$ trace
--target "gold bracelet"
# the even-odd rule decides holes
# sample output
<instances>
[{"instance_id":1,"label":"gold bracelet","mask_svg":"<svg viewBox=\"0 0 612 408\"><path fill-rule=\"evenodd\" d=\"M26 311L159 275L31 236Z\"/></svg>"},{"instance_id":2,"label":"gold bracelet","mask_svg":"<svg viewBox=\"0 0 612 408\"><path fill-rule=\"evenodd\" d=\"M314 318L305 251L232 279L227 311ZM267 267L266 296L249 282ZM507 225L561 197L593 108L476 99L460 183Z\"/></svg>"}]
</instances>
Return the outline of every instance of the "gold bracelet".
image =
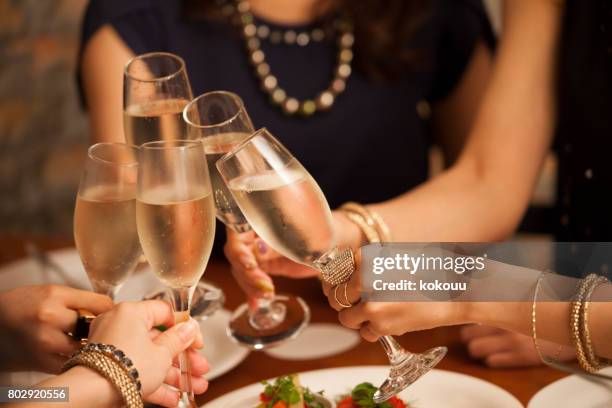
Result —
<instances>
[{"instance_id":1,"label":"gold bracelet","mask_svg":"<svg viewBox=\"0 0 612 408\"><path fill-rule=\"evenodd\" d=\"M368 243L380 242L380 238L376 230L372 227L364 220L362 216L356 213L345 210L341 208L341 210L349 220L358 226L365 236Z\"/></svg>"},{"instance_id":2,"label":"gold bracelet","mask_svg":"<svg viewBox=\"0 0 612 408\"><path fill-rule=\"evenodd\" d=\"M580 365L585 371L593 373L597 371L597 367L596 367L590 363L586 356L582 340L581 317L585 295L590 285L597 279L597 275L593 274L589 274L581 283L578 292L576 300L572 302L572 306L570 314L570 330L572 338L576 351L577 358Z\"/></svg>"},{"instance_id":3,"label":"gold bracelet","mask_svg":"<svg viewBox=\"0 0 612 408\"><path fill-rule=\"evenodd\" d=\"M358 215L367 226L368 229L375 231L379 241L369 241L372 242L388 242L392 241L389 227L378 213L360 204L353 202L349 202L342 205L340 208L344 213L352 213ZM364 229L360 224L360 228ZM367 236L366 232L363 233Z\"/></svg>"},{"instance_id":4,"label":"gold bracelet","mask_svg":"<svg viewBox=\"0 0 612 408\"><path fill-rule=\"evenodd\" d=\"M128 408L143 408L143 401L135 383L122 366L114 359L96 351L82 351L78 350L65 364L62 370L64 372L75 366L79 365L87 367L95 371L108 380L120 394L124 402Z\"/></svg>"},{"instance_id":5,"label":"gold bracelet","mask_svg":"<svg viewBox=\"0 0 612 408\"><path fill-rule=\"evenodd\" d=\"M541 282L546 272L547 271L543 271L539 276L535 286L532 307L532 335L534 346L539 357L542 362L548 365L552 362L557 362L564 348L564 345L559 345L558 349L552 358L550 359L544 356L540 347L537 336L537 322L536 318L537 300L538 295ZM577 286L578 289L579 282Z\"/></svg>"},{"instance_id":6,"label":"gold bracelet","mask_svg":"<svg viewBox=\"0 0 612 408\"><path fill-rule=\"evenodd\" d=\"M581 317L581 322L582 342L588 362L592 366L598 371L603 368L610 366L611 362L607 359L600 359L596 354L592 345L588 323L588 315L590 299L595 289L602 284L610 281L604 276L599 276L594 279L585 292L585 298L583 302Z\"/></svg>"},{"instance_id":7,"label":"gold bracelet","mask_svg":"<svg viewBox=\"0 0 612 408\"><path fill-rule=\"evenodd\" d=\"M369 212L375 223L379 232L380 237L382 242L391 242L392 240L391 234L390 230L388 226L381 216L376 212L366 207L363 207Z\"/></svg>"}]
</instances>

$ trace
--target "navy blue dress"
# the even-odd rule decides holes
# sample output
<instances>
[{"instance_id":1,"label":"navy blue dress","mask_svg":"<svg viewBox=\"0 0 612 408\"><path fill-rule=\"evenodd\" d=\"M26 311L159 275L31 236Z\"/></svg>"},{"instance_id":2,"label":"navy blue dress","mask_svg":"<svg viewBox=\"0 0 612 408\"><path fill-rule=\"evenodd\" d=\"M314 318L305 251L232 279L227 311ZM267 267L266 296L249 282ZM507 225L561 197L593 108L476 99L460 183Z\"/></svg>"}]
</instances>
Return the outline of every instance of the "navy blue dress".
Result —
<instances>
[{"instance_id":1,"label":"navy blue dress","mask_svg":"<svg viewBox=\"0 0 612 408\"><path fill-rule=\"evenodd\" d=\"M417 51L426 62L421 69L412 69L393 82L372 81L357 69L351 75L346 88L329 112L319 112L308 118L284 115L259 88L259 81L254 77L242 39L235 33L235 28L226 23L185 17L182 1L162 0L91 0L86 13L82 35L82 47L103 24L110 24L135 54L156 51L168 51L184 57L195 97L206 91L223 89L235 92L242 97L256 128L265 126L287 146L319 183L333 209L347 201L370 203L388 200L405 192L426 180L428 169L429 126L426 119L419 117L416 106L421 101L435 102L446 97L460 81L477 43L481 40L493 47L494 37L485 11L480 0L434 0L428 19L408 45ZM301 99L310 98L328 86L335 63L335 45L325 42L311 43L304 47L262 41L262 48L280 84L288 93Z\"/></svg>"}]
</instances>

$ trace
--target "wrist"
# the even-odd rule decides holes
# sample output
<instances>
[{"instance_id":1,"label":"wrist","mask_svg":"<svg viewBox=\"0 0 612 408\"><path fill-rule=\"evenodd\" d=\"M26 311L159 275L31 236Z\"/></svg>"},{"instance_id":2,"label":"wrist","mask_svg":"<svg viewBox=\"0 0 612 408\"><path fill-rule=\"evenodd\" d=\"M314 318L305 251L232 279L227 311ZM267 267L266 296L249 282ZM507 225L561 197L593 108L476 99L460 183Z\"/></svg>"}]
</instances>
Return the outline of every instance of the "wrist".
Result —
<instances>
[{"instance_id":1,"label":"wrist","mask_svg":"<svg viewBox=\"0 0 612 408\"><path fill-rule=\"evenodd\" d=\"M80 402L74 406L106 407L117 406L121 405L123 401L117 389L105 378L95 371L84 366L75 366L56 378L63 378L62 382L62 386L67 386L69 389L70 400Z\"/></svg>"},{"instance_id":2,"label":"wrist","mask_svg":"<svg viewBox=\"0 0 612 408\"><path fill-rule=\"evenodd\" d=\"M349 220L343 212L337 210L333 212L334 226L337 236L338 242L341 247L349 247L355 250L366 244L367 244L367 239L358 225Z\"/></svg>"},{"instance_id":3,"label":"wrist","mask_svg":"<svg viewBox=\"0 0 612 408\"><path fill-rule=\"evenodd\" d=\"M477 309L477 302L447 301L442 302L443 308L446 312L443 318L444 325L452 325L450 326L468 324L479 323L476 315L479 313Z\"/></svg>"}]
</instances>

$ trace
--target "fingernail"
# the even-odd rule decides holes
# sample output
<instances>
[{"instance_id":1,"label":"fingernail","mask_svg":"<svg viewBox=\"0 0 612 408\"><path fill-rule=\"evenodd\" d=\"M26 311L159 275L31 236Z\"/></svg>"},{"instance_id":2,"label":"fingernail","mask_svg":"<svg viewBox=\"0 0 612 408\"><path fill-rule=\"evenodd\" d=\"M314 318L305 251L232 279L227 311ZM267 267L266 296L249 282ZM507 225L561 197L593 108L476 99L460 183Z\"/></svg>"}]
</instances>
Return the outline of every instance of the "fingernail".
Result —
<instances>
[{"instance_id":1,"label":"fingernail","mask_svg":"<svg viewBox=\"0 0 612 408\"><path fill-rule=\"evenodd\" d=\"M267 252L267 246L263 241L259 240L257 243L257 245L259 253L264 254Z\"/></svg>"},{"instance_id":2,"label":"fingernail","mask_svg":"<svg viewBox=\"0 0 612 408\"><path fill-rule=\"evenodd\" d=\"M182 341L187 342L191 340L195 337L196 323L194 320L189 320L189 321L178 324L178 333L177 333L179 337Z\"/></svg>"},{"instance_id":3,"label":"fingernail","mask_svg":"<svg viewBox=\"0 0 612 408\"><path fill-rule=\"evenodd\" d=\"M275 288L273 284L270 280L266 279L261 279L256 282L256 284L257 288L265 292L274 292Z\"/></svg>"}]
</instances>

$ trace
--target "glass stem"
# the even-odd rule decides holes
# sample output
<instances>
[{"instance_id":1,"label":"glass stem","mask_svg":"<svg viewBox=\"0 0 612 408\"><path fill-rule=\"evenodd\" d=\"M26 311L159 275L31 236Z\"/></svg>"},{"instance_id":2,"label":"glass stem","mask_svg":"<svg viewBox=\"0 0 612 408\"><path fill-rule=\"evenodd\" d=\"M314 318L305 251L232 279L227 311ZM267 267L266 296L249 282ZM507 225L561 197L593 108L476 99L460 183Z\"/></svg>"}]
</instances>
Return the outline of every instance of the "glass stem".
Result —
<instances>
[{"instance_id":1,"label":"glass stem","mask_svg":"<svg viewBox=\"0 0 612 408\"><path fill-rule=\"evenodd\" d=\"M265 298L258 298L256 302L256 309L261 310L265 309L269 310L272 302L272 299L267 298L263 297Z\"/></svg>"},{"instance_id":2,"label":"glass stem","mask_svg":"<svg viewBox=\"0 0 612 408\"><path fill-rule=\"evenodd\" d=\"M398 365L414 356L413 354L407 351L391 336L382 336L379 340L387 355L391 365ZM321 269L329 262L337 256L339 252L339 248L335 247L323 255L313 263L316 268Z\"/></svg>"},{"instance_id":3,"label":"glass stem","mask_svg":"<svg viewBox=\"0 0 612 408\"><path fill-rule=\"evenodd\" d=\"M180 374L181 406L187 404L188 407L195 406L195 400L191 380L191 368L187 353L184 351L178 355ZM195 287L181 288L170 288L172 303L175 314L175 324L189 320L189 314L191 299Z\"/></svg>"},{"instance_id":4,"label":"glass stem","mask_svg":"<svg viewBox=\"0 0 612 408\"><path fill-rule=\"evenodd\" d=\"M397 365L401 363L407 359L413 357L412 353L408 352L391 336L381 336L379 340L387 355L391 365Z\"/></svg>"}]
</instances>

